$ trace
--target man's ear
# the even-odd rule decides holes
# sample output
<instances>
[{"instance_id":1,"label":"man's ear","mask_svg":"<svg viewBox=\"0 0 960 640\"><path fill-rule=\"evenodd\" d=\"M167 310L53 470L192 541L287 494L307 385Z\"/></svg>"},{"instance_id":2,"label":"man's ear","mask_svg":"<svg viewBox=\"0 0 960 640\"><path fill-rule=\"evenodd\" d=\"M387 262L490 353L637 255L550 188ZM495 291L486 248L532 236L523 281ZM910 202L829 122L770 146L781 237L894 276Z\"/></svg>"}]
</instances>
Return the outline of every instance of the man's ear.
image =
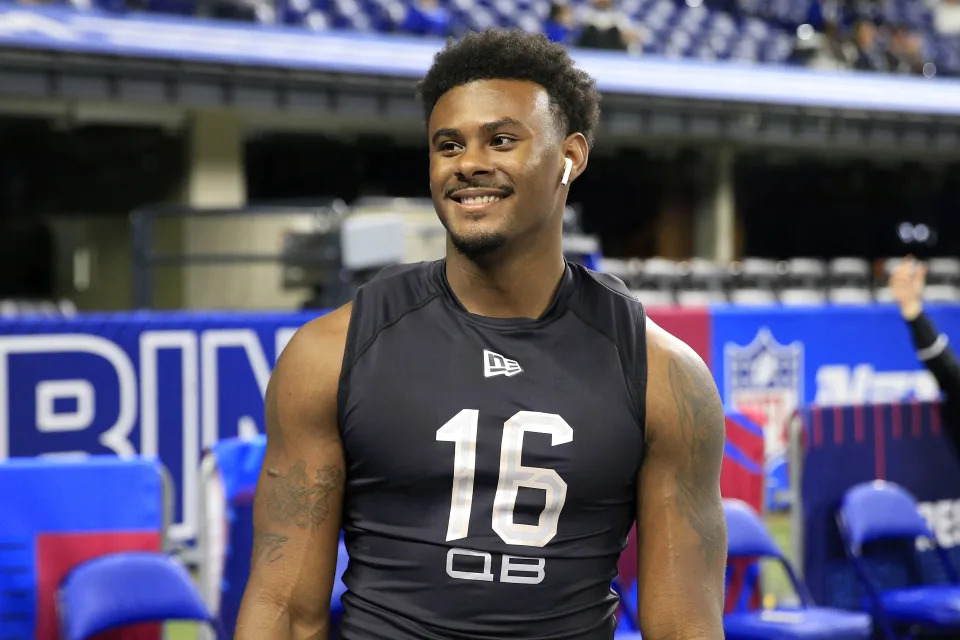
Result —
<instances>
[{"instance_id":1,"label":"man's ear","mask_svg":"<svg viewBox=\"0 0 960 640\"><path fill-rule=\"evenodd\" d=\"M589 146L584 135L580 133L575 133L566 137L562 146L563 153L562 168L562 177L569 173L568 180L562 184L568 185L578 178L585 170L587 166L589 153ZM569 165L569 172L567 168Z\"/></svg>"}]
</instances>

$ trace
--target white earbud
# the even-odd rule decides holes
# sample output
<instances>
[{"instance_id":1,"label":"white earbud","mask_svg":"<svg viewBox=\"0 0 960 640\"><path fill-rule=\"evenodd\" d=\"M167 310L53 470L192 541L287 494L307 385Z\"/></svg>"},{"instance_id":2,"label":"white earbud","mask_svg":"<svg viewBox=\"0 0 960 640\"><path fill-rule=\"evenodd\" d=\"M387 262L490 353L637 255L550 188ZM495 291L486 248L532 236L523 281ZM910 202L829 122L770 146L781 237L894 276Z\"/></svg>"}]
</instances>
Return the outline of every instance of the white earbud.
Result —
<instances>
[{"instance_id":1,"label":"white earbud","mask_svg":"<svg viewBox=\"0 0 960 640\"><path fill-rule=\"evenodd\" d=\"M569 157L564 159L565 168L561 182L562 185L567 185L570 177L573 166L573 162Z\"/></svg>"}]
</instances>

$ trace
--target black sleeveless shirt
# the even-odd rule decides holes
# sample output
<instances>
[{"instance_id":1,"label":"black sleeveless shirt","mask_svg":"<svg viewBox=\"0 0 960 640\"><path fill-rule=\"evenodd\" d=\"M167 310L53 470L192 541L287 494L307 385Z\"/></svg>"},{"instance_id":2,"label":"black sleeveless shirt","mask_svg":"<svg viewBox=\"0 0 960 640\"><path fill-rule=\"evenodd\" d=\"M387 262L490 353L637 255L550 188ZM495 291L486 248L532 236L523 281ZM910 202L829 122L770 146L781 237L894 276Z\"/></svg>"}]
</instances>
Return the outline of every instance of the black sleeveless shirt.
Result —
<instances>
[{"instance_id":1,"label":"black sleeveless shirt","mask_svg":"<svg viewBox=\"0 0 960 640\"><path fill-rule=\"evenodd\" d=\"M569 263L552 304L539 319L497 319L471 314L458 302L446 279L444 261L391 268L360 289L354 301L339 389L339 424L348 466L342 523L350 559L344 578L342 637L346 640L550 639L607 640L613 637L618 600L610 585L635 516L636 480L643 451L646 375L645 316L643 307L618 279Z\"/></svg>"}]
</instances>

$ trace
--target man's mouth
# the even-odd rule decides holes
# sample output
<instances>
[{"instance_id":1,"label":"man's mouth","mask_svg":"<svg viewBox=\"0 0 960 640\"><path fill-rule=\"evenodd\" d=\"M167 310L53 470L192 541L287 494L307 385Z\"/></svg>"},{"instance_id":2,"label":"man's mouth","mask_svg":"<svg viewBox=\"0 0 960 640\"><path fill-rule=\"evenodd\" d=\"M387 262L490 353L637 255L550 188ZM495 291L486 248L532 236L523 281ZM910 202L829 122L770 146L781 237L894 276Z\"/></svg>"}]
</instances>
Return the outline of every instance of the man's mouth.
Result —
<instances>
[{"instance_id":1,"label":"man's mouth","mask_svg":"<svg viewBox=\"0 0 960 640\"><path fill-rule=\"evenodd\" d=\"M497 189L478 189L471 188L459 190L449 196L453 200L464 206L473 208L498 202L508 197L510 193L506 191Z\"/></svg>"}]
</instances>

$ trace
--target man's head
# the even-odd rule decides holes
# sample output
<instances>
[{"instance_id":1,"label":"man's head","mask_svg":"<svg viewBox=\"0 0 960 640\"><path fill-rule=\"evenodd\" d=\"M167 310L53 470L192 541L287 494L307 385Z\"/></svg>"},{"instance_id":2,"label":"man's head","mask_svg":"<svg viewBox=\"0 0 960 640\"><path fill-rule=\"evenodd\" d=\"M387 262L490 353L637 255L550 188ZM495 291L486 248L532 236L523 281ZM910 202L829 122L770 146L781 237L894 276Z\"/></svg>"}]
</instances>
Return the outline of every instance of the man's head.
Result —
<instances>
[{"instance_id":1,"label":"man's head","mask_svg":"<svg viewBox=\"0 0 960 640\"><path fill-rule=\"evenodd\" d=\"M456 248L468 258L478 259L509 243L553 231L559 236L567 189L561 182L566 158L572 162L571 182L583 172L599 115L599 97L592 77L575 68L565 48L542 37L517 31L489 31L469 35L440 52L419 87L427 118L430 149L430 185L435 207Z\"/></svg>"},{"instance_id":2,"label":"man's head","mask_svg":"<svg viewBox=\"0 0 960 640\"><path fill-rule=\"evenodd\" d=\"M868 49L872 48L876 39L877 32L877 28L875 24L868 20L860 20L853 26L853 40L861 49Z\"/></svg>"}]
</instances>

